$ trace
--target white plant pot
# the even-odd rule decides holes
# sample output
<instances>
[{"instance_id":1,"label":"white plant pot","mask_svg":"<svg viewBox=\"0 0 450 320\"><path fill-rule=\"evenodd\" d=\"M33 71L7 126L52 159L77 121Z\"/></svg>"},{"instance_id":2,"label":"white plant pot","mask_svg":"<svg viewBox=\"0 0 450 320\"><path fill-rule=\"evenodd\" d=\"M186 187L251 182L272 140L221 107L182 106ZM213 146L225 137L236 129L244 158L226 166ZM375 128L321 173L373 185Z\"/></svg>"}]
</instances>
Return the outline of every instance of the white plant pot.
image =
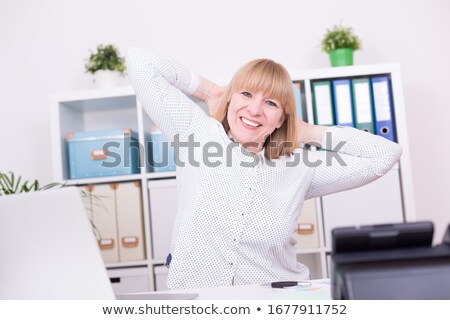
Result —
<instances>
[{"instance_id":1,"label":"white plant pot","mask_svg":"<svg viewBox=\"0 0 450 320\"><path fill-rule=\"evenodd\" d=\"M106 70L99 70L94 73L94 83L97 88L106 88L115 87L120 85L120 73L116 71Z\"/></svg>"}]
</instances>

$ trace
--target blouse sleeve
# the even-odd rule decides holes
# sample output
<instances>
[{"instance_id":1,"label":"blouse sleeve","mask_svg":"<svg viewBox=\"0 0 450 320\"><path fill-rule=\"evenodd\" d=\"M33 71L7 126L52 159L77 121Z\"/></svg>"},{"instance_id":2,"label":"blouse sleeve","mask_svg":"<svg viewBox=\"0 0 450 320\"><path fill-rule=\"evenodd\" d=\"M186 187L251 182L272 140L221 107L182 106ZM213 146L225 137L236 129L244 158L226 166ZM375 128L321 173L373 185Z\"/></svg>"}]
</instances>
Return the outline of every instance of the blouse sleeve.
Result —
<instances>
[{"instance_id":1,"label":"blouse sleeve","mask_svg":"<svg viewBox=\"0 0 450 320\"><path fill-rule=\"evenodd\" d=\"M323 150L311 151L308 154L310 158L306 164L314 167L314 173L308 190L305 199L312 198L356 188L369 183L379 178L388 172L399 160L402 153L402 147L398 144L379 136L350 127L341 127L335 126L328 129L322 142Z\"/></svg>"},{"instance_id":2,"label":"blouse sleeve","mask_svg":"<svg viewBox=\"0 0 450 320\"><path fill-rule=\"evenodd\" d=\"M187 68L157 53L136 48L132 48L128 50L127 59L127 64L132 84L135 90L137 97L143 108L155 124L166 136L172 142L173 136L178 133L186 133L196 122L201 121L208 117L204 111L190 99L186 96L191 94L197 89L197 75L193 73Z\"/></svg>"}]
</instances>

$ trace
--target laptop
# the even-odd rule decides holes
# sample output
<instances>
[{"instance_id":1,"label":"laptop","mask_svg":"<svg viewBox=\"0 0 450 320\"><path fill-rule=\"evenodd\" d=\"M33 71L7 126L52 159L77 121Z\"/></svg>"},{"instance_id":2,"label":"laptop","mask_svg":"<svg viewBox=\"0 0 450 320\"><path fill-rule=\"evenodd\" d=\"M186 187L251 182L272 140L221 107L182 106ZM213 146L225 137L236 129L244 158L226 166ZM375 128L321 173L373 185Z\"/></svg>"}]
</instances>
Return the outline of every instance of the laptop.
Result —
<instances>
[{"instance_id":1,"label":"laptop","mask_svg":"<svg viewBox=\"0 0 450 320\"><path fill-rule=\"evenodd\" d=\"M80 191L75 187L66 187L58 189L4 196L0 198L0 299L116 299L110 280L108 276L93 232L82 201ZM196 294L175 294L166 293L161 295L148 293L150 294L139 294L136 299L194 299ZM133 295L128 294L125 299L131 299Z\"/></svg>"}]
</instances>

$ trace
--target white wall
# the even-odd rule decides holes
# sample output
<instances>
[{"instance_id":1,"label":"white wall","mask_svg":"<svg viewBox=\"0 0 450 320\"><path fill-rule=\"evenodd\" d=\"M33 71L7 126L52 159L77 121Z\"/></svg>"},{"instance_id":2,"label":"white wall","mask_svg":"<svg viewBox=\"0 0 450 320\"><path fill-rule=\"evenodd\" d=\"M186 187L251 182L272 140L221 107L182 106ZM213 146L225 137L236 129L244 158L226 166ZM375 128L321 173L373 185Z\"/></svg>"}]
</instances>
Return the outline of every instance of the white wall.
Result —
<instances>
[{"instance_id":1,"label":"white wall","mask_svg":"<svg viewBox=\"0 0 450 320\"><path fill-rule=\"evenodd\" d=\"M99 0L58 1L54 0L30 1L1 0L0 8L0 171L11 170L30 179L38 178L44 183L52 182L50 135L49 95L53 93L92 88L91 77L84 73L84 60L97 44L114 43L124 52L132 45L159 50L215 81L222 82L228 79L237 67L248 60L259 57L270 57L293 69L325 67L329 65L327 56L320 51L319 43L326 28L341 21L346 25L352 26L363 41L364 50L356 53L355 64L370 64L388 62L400 62L402 66L417 212L420 219L433 219L437 225L437 238L441 237L445 227L450 221L450 166L447 161L450 157L450 150L445 131L450 119L450 44L448 32L450 28L450 2L446 0L377 1L333 0L310 1L304 0L247 0L214 1L206 0L139 1Z\"/></svg>"}]
</instances>

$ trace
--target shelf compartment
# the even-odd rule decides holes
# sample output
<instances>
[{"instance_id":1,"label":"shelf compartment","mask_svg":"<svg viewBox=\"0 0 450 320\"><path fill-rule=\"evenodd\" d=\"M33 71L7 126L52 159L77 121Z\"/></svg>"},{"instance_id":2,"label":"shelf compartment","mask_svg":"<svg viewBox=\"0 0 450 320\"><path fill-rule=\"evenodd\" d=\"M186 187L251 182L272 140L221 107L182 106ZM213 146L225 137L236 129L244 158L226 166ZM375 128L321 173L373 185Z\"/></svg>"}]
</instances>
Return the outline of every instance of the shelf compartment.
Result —
<instances>
[{"instance_id":1,"label":"shelf compartment","mask_svg":"<svg viewBox=\"0 0 450 320\"><path fill-rule=\"evenodd\" d=\"M125 87L117 90L114 95L112 89L106 90L94 90L78 92L64 95L56 95L52 97L53 105L52 115L54 147L56 151L54 155L55 170L54 175L59 180L65 180L69 179L69 167L68 148L66 139L68 134L81 131L91 131L121 129L127 128L132 130L138 132L137 109L137 101L133 91Z\"/></svg>"}]
</instances>

